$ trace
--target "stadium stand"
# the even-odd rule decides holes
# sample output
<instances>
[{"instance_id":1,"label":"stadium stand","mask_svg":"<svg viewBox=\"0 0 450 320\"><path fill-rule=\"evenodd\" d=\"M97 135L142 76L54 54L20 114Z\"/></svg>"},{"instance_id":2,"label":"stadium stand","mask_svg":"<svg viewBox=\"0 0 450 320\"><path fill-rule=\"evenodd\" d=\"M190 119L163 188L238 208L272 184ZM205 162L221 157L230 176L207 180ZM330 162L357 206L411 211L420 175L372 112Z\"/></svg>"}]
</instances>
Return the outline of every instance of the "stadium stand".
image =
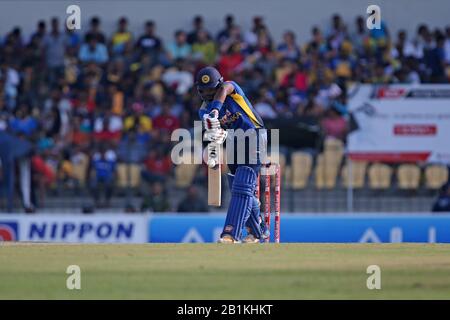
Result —
<instances>
[{"instance_id":1,"label":"stadium stand","mask_svg":"<svg viewBox=\"0 0 450 320\"><path fill-rule=\"evenodd\" d=\"M421 169L417 165L413 164L403 164L398 167L397 172L397 179L399 188L405 190L415 190L419 187L421 178Z\"/></svg>"},{"instance_id":2,"label":"stadium stand","mask_svg":"<svg viewBox=\"0 0 450 320\"><path fill-rule=\"evenodd\" d=\"M341 177L343 185L346 188L350 187L354 189L360 189L365 187L365 182L367 167L367 162L363 161L356 161L348 160L346 164L343 167L341 173ZM349 175L349 170L350 170L349 166L351 166L351 175Z\"/></svg>"},{"instance_id":3,"label":"stadium stand","mask_svg":"<svg viewBox=\"0 0 450 320\"><path fill-rule=\"evenodd\" d=\"M312 156L308 153L302 152L294 152L291 157L292 165L292 170L291 168L292 176L292 188L295 190L300 189L304 189L307 185L309 181L310 176L312 169L313 160Z\"/></svg>"},{"instance_id":4,"label":"stadium stand","mask_svg":"<svg viewBox=\"0 0 450 320\"><path fill-rule=\"evenodd\" d=\"M402 164L397 169L382 163L352 162L352 176L349 181L349 160L345 158L346 137L350 125L346 108L348 86L352 83L388 84L393 83L449 83L449 74L443 66L449 67L450 27L432 30L426 25L418 25L417 34L408 35L403 31L396 35L389 34L388 21L377 34L360 26L360 19L348 24L338 15L334 15L327 31L312 25L310 40L299 44L292 32L287 32L278 43L271 36L269 27L262 18L247 31L233 21L216 36L200 31L178 31L171 40L159 38L153 21L143 22L143 33L135 34L128 30L128 19L121 19L121 27L108 38L99 18L93 17L88 31L84 33L64 30L58 18L39 22L32 35L23 35L19 25L0 37L0 131L31 142L32 206L24 206L17 191L14 200L14 210L63 210L91 203L97 174L103 175L101 183L111 183L111 196L107 210L120 210L131 201L128 194L125 201L117 190L129 189L136 193L162 189L170 195L170 210L174 210L183 197L185 189L194 183L204 188L206 183L204 166L182 164L175 167L170 161L171 133L178 128L192 129L201 102L193 88L193 74L207 64L215 64L227 80L234 80L241 85L269 128L282 128L280 158L282 162L284 209L295 211L347 211L346 194L349 188L355 189L354 208L375 209L365 195L374 190L387 192L383 201L376 200L376 210L392 211L430 208L432 195L418 196L415 201L406 200L398 190L424 189L437 190L449 179L446 166L434 165L426 166L422 175L420 164ZM1 197L0 208L8 211L6 198ZM8 185L4 173L1 179L4 190Z\"/></svg>"},{"instance_id":5,"label":"stadium stand","mask_svg":"<svg viewBox=\"0 0 450 320\"><path fill-rule=\"evenodd\" d=\"M388 165L380 163L373 163L370 167L368 172L369 180L369 186L371 189L380 190L387 189L391 187L392 179L392 172L393 172L392 168Z\"/></svg>"}]
</instances>

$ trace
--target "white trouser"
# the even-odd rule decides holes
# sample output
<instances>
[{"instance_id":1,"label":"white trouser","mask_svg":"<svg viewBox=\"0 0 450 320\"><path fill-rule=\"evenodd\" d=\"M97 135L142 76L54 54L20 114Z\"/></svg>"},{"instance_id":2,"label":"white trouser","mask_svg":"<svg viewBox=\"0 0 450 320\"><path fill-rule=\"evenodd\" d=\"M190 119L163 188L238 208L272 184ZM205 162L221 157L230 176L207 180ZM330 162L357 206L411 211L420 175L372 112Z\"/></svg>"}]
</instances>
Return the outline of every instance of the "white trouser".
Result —
<instances>
[{"instance_id":1,"label":"white trouser","mask_svg":"<svg viewBox=\"0 0 450 320\"><path fill-rule=\"evenodd\" d=\"M31 202L31 172L30 159L28 158L22 158L24 159L20 159L19 163L20 181L20 186L22 195L22 199L24 207L28 208L32 207Z\"/></svg>"}]
</instances>

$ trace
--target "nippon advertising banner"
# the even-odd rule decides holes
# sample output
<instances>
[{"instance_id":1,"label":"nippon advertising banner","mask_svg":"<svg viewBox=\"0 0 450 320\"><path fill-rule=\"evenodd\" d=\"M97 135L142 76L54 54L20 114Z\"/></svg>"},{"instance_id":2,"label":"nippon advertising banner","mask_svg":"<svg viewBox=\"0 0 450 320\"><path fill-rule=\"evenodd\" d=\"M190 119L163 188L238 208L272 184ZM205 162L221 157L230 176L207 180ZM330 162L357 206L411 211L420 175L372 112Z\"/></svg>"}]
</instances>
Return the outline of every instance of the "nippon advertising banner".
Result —
<instances>
[{"instance_id":1,"label":"nippon advertising banner","mask_svg":"<svg viewBox=\"0 0 450 320\"><path fill-rule=\"evenodd\" d=\"M122 214L101 214L85 216L81 215L58 215L46 214L29 216L8 214L0 215L0 241L53 242L98 243L193 243L216 242L220 236L225 218L225 214L171 214L142 215L134 216ZM284 214L281 219L281 242L332 242L336 243L359 242L397 242L450 243L450 214L433 215L429 214Z\"/></svg>"},{"instance_id":2,"label":"nippon advertising banner","mask_svg":"<svg viewBox=\"0 0 450 320\"><path fill-rule=\"evenodd\" d=\"M292 242L331 242L335 243L360 242L388 243L393 242L409 242L450 243L450 215L412 214L405 215L387 214L314 214L284 214L281 219L281 242L285 243ZM190 242L216 242L222 230L225 216L221 215L187 214L183 215L170 214L172 215L154 215L149 218L149 242L169 243Z\"/></svg>"},{"instance_id":3,"label":"nippon advertising banner","mask_svg":"<svg viewBox=\"0 0 450 320\"><path fill-rule=\"evenodd\" d=\"M16 214L0 215L0 241L9 241L65 242L94 243L142 243L147 242L148 234L147 226L148 216L134 216L119 214L78 215L68 214L63 215L47 214L29 216Z\"/></svg>"},{"instance_id":4,"label":"nippon advertising banner","mask_svg":"<svg viewBox=\"0 0 450 320\"><path fill-rule=\"evenodd\" d=\"M351 117L350 127L351 131L348 136L348 151L351 158L357 160L382 161L391 162L418 161L450 163L450 144L448 140L450 136L450 85L390 85L386 86L358 85L350 90L349 109Z\"/></svg>"}]
</instances>

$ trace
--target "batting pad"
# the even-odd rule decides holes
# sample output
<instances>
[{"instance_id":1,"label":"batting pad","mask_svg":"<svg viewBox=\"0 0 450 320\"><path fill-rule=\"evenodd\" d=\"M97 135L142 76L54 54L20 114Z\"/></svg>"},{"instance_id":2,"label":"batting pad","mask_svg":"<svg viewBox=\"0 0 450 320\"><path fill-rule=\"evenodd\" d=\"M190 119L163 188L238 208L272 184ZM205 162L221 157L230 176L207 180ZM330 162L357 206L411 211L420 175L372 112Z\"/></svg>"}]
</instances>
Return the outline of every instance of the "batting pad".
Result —
<instances>
[{"instance_id":1,"label":"batting pad","mask_svg":"<svg viewBox=\"0 0 450 320\"><path fill-rule=\"evenodd\" d=\"M248 218L248 219L245 224L245 226L250 228L252 230L252 234L257 238L261 239L263 230L261 230L260 217L260 204L258 199L254 196L253 197L251 205L251 213Z\"/></svg>"},{"instance_id":2,"label":"batting pad","mask_svg":"<svg viewBox=\"0 0 450 320\"><path fill-rule=\"evenodd\" d=\"M252 168L245 166L239 166L236 172L232 186L231 198L222 235L227 234L231 235L236 240L241 240L242 230L251 213L254 196L254 192L256 184L256 173Z\"/></svg>"}]
</instances>

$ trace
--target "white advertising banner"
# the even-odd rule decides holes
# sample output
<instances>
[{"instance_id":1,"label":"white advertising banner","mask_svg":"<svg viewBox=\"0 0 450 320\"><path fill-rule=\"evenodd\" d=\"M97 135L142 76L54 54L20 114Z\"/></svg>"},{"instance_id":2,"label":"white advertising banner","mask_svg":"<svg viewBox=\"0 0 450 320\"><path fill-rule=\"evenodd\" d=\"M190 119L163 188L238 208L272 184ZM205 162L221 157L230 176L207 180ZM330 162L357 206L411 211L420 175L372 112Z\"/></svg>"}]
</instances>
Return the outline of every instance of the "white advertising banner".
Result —
<instances>
[{"instance_id":1,"label":"white advertising banner","mask_svg":"<svg viewBox=\"0 0 450 320\"><path fill-rule=\"evenodd\" d=\"M66 242L87 243L143 243L147 242L148 226L148 217L145 215L137 216L133 216L122 214L98 214L94 215L54 214L39 214L33 215L5 214L0 216L0 241Z\"/></svg>"},{"instance_id":2,"label":"white advertising banner","mask_svg":"<svg viewBox=\"0 0 450 320\"><path fill-rule=\"evenodd\" d=\"M357 86L350 91L349 97L349 110L351 114L351 131L348 137L348 151L351 158L357 160L381 161L392 162L418 161L450 163L450 85L394 85L384 86L362 85Z\"/></svg>"}]
</instances>

